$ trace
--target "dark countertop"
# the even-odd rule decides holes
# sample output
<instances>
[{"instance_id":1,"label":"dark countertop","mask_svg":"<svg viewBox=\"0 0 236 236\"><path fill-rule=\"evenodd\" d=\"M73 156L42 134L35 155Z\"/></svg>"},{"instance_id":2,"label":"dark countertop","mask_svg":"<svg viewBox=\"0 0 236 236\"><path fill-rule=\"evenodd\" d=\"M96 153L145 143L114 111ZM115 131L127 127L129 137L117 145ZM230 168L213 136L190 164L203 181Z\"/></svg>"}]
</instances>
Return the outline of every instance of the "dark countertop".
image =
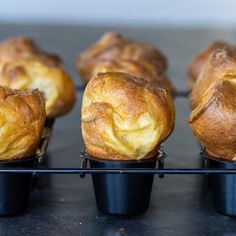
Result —
<instances>
[{"instance_id":1,"label":"dark countertop","mask_svg":"<svg viewBox=\"0 0 236 236\"><path fill-rule=\"evenodd\" d=\"M203 176L191 175L166 175L164 179L155 178L151 200L150 209L143 215L127 219L106 216L97 212L91 179L88 174L85 179L80 179L78 175L45 175L40 177L39 187L32 192L30 205L26 214L16 217L0 218L0 229L1 235L87 235L100 235L104 236L117 235L215 235L231 235L236 232L236 223L234 219L222 216L216 213L213 208L211 199L206 190L206 182ZM189 60L200 48L204 47L211 41L215 39L224 39L231 42L236 41L236 31L231 30L207 29L203 30L197 29L193 30L185 29L160 29L152 28L146 29L113 28L123 33L127 36L152 43L162 49L168 57L170 61L169 75L179 89L185 88L186 72L186 66ZM80 51L99 38L102 33L112 28L79 26L44 26L0 25L0 40L12 35L29 35L33 37L46 49L60 53L63 57L67 67L78 85L79 79L73 67L75 57ZM80 108L82 92L78 96L78 102L72 113L57 120L49 149L48 166L57 167L79 167L80 163L79 155L82 148L82 143L80 127ZM168 157L165 163L166 168L199 168L201 164L196 143L187 122L189 113L188 103L185 98L176 98L176 126L173 133L164 146L168 153Z\"/></svg>"}]
</instances>

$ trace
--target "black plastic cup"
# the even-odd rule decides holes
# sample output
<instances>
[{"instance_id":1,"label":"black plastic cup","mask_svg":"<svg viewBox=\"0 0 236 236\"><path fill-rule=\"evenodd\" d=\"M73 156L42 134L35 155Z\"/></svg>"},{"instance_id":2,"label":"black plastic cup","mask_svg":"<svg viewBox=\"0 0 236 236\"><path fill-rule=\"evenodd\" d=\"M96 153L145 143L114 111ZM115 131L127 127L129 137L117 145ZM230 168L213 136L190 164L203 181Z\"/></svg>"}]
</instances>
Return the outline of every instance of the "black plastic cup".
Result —
<instances>
[{"instance_id":1,"label":"black plastic cup","mask_svg":"<svg viewBox=\"0 0 236 236\"><path fill-rule=\"evenodd\" d=\"M103 213L109 215L129 216L136 215L143 213L148 209L152 188L154 174L93 174L92 176L96 200L98 210ZM92 168L155 168L156 166L157 158L147 159L149 160L133 161L114 161L97 159L88 157L91 169Z\"/></svg>"},{"instance_id":2,"label":"black plastic cup","mask_svg":"<svg viewBox=\"0 0 236 236\"><path fill-rule=\"evenodd\" d=\"M25 212L27 208L28 204L31 186L32 177L32 173L0 173L0 216L12 216L21 214ZM10 168L31 168L35 167L35 162L36 164L37 159L32 157L32 158L23 159L11 161L0 161L0 169L5 167Z\"/></svg>"},{"instance_id":3,"label":"black plastic cup","mask_svg":"<svg viewBox=\"0 0 236 236\"><path fill-rule=\"evenodd\" d=\"M232 174L213 174L208 176L213 196L214 203L215 209L218 213L228 216L236 216L236 175ZM236 169L236 162L224 161L211 158L207 158L207 166L208 168L223 169Z\"/></svg>"}]
</instances>

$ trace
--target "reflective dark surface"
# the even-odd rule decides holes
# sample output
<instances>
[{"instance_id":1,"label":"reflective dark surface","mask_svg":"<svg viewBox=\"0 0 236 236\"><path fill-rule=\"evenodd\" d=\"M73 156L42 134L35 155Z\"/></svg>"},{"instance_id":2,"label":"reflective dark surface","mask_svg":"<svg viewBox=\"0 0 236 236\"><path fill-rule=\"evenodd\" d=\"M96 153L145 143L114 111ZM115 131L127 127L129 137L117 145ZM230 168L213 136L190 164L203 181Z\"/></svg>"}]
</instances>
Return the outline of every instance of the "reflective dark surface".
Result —
<instances>
[{"instance_id":1,"label":"reflective dark surface","mask_svg":"<svg viewBox=\"0 0 236 236\"><path fill-rule=\"evenodd\" d=\"M16 217L0 218L0 235L89 235L93 236L100 235L104 236L117 235L143 235L147 236L158 235L231 235L236 232L236 224L235 219L220 215L214 211L213 203L206 190L207 185L204 176L186 175L166 175L162 180L155 176L149 210L141 216L130 218L117 218L103 215L97 211L91 178L88 174L84 179L80 179L78 175L45 175L40 177L38 186L31 195L30 206L26 214ZM173 29L157 29L153 27L149 29L133 29L113 28L123 33L127 36L152 43L162 49L168 57L170 66L169 75L179 89L185 88L186 72L186 66L191 57L202 47L206 46L209 42L215 39L223 39L236 43L236 31L230 30L209 29L205 30ZM58 52L62 55L67 67L77 84L81 83L73 67L76 54L99 38L102 33L112 28L58 26L19 26L1 25L0 30L0 39L13 35L28 35L34 37L45 49ZM80 159L79 154L82 148L82 143L80 127L80 107L82 92L78 96L77 106L68 116L58 119L55 124L53 136L49 148L49 155L46 161L45 165L56 167L71 167L80 166ZM165 161L165 167L192 168L201 167L201 161L198 155L197 145L187 124L189 111L187 99L177 97L176 102L177 117L175 130L164 146L169 155Z\"/></svg>"}]
</instances>

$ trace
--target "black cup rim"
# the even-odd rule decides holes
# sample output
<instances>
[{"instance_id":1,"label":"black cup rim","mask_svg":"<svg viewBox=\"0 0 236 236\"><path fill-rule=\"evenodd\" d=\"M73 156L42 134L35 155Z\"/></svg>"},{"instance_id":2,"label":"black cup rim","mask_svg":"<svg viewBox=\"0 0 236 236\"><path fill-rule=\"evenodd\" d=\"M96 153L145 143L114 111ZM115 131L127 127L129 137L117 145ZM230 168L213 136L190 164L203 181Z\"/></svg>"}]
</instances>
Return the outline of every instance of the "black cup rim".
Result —
<instances>
[{"instance_id":1,"label":"black cup rim","mask_svg":"<svg viewBox=\"0 0 236 236\"><path fill-rule=\"evenodd\" d=\"M209 160L211 160L223 163L227 163L236 164L236 160L226 160L222 157L215 157L211 155L208 154L204 146L200 144L201 146L201 156Z\"/></svg>"},{"instance_id":2,"label":"black cup rim","mask_svg":"<svg viewBox=\"0 0 236 236\"><path fill-rule=\"evenodd\" d=\"M229 160L225 160L217 158L212 156L206 155L204 155L204 159L205 158L211 161L214 161L222 163L229 163L235 165L236 165L236 161Z\"/></svg>"},{"instance_id":3,"label":"black cup rim","mask_svg":"<svg viewBox=\"0 0 236 236\"><path fill-rule=\"evenodd\" d=\"M88 153L86 149L85 150L81 152L80 157L81 155L82 159L86 159L102 163L128 163L126 164L135 163L147 163L157 161L161 161L165 159L166 157L166 152L161 149L163 148L159 148L158 151L160 153L158 153L153 157L145 159L135 160L123 160L99 158L93 156Z\"/></svg>"},{"instance_id":4,"label":"black cup rim","mask_svg":"<svg viewBox=\"0 0 236 236\"><path fill-rule=\"evenodd\" d=\"M126 164L135 163L146 163L162 160L165 158L165 154L164 154L161 156L156 155L155 157L145 159L137 160L113 160L97 158L93 156L89 155L86 151L86 157L89 161L90 160L102 163L125 163L123 164L128 163Z\"/></svg>"},{"instance_id":5,"label":"black cup rim","mask_svg":"<svg viewBox=\"0 0 236 236\"><path fill-rule=\"evenodd\" d=\"M34 160L36 160L39 158L36 156L37 155L25 158L14 159L8 160L0 160L0 165L3 164L18 163L26 162Z\"/></svg>"}]
</instances>

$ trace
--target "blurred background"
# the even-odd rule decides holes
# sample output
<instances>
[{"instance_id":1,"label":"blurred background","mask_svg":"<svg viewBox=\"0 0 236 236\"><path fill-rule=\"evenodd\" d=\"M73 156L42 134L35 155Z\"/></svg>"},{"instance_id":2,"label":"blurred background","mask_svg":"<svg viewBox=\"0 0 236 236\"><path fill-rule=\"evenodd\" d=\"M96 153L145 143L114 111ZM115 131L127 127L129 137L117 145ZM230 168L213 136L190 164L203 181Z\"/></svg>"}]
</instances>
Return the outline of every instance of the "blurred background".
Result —
<instances>
[{"instance_id":1,"label":"blurred background","mask_svg":"<svg viewBox=\"0 0 236 236\"><path fill-rule=\"evenodd\" d=\"M221 26L234 27L236 24L236 18L235 14L236 0L195 0L191 1L185 0L145 0L147 1L132 0L125 1L119 0L42 0L38 1L28 0L14 0L8 1L4 0L0 0L1 5L0 12L0 21L3 22L51 23L64 24L86 24L109 25L113 24L118 25L127 25L138 26L142 25L149 26L185 26L190 27L212 26L217 27Z\"/></svg>"},{"instance_id":2,"label":"blurred background","mask_svg":"<svg viewBox=\"0 0 236 236\"><path fill-rule=\"evenodd\" d=\"M192 1L186 0L144 0L146 1L132 0L125 1L119 0L36 0L14 0L8 1L4 0L0 0L0 40L13 36L20 35L26 35L33 38L46 50L58 53L63 58L67 68L77 84L81 83L74 67L75 59L79 53L96 41L107 31L117 31L123 34L124 36L149 43L159 48L165 53L168 58L169 64L169 75L179 89L186 87L187 71L187 66L192 57L200 50L205 47L214 40L221 40L233 43L236 43L236 17L235 13L236 5L236 0L196 0Z\"/></svg>"}]
</instances>

